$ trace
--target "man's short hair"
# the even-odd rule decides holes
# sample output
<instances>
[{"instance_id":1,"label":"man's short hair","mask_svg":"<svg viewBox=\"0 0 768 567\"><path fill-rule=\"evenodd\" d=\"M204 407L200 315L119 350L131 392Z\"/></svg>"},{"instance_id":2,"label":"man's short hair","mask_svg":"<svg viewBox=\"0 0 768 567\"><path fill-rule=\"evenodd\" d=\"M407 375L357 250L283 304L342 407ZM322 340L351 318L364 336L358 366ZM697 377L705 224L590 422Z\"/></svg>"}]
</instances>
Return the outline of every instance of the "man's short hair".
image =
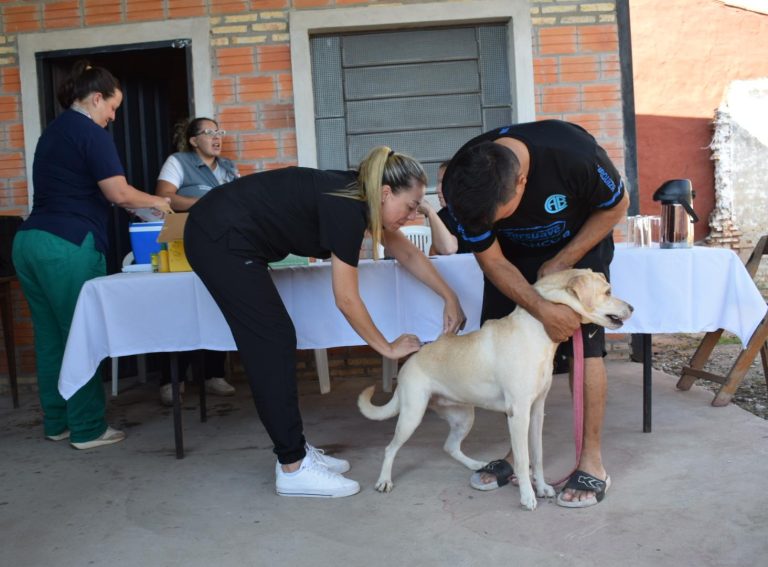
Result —
<instances>
[{"instance_id":1,"label":"man's short hair","mask_svg":"<svg viewBox=\"0 0 768 567\"><path fill-rule=\"evenodd\" d=\"M469 234L481 234L492 228L497 208L514 196L516 184L520 173L520 163L513 151L506 146L489 141L485 141L461 151L452 158L443 179L443 192L451 212Z\"/></svg>"}]
</instances>

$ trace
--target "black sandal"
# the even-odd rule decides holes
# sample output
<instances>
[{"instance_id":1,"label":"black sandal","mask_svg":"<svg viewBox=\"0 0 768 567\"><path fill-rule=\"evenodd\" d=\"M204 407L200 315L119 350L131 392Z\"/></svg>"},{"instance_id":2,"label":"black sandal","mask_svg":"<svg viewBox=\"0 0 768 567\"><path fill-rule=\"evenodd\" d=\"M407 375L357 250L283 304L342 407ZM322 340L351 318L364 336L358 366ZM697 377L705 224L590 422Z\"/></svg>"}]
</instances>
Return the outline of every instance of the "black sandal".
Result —
<instances>
[{"instance_id":1,"label":"black sandal","mask_svg":"<svg viewBox=\"0 0 768 567\"><path fill-rule=\"evenodd\" d=\"M562 507L575 508L583 508L593 506L601 502L604 498L611 483L609 474L604 481L580 470L576 470L570 477L563 489L558 495L556 503ZM566 501L561 498L566 489L576 490L594 493L594 499Z\"/></svg>"},{"instance_id":2,"label":"black sandal","mask_svg":"<svg viewBox=\"0 0 768 567\"><path fill-rule=\"evenodd\" d=\"M494 490L503 486L516 479L512 465L504 459L492 461L485 466L479 469L473 473L470 479L470 486L476 490L487 491ZM488 483L482 483L482 474L489 474L495 476L496 480Z\"/></svg>"}]
</instances>

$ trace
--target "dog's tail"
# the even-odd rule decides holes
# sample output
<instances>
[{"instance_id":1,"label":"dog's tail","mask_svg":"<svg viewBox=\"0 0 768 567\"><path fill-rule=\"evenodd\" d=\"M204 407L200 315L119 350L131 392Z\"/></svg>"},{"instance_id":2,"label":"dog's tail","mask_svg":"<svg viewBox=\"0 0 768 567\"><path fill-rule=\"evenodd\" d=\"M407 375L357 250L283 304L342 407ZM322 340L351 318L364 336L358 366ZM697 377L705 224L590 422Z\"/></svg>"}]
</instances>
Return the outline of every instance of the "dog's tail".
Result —
<instances>
[{"instance_id":1,"label":"dog's tail","mask_svg":"<svg viewBox=\"0 0 768 567\"><path fill-rule=\"evenodd\" d=\"M376 386L370 386L361 392L358 398L358 406L362 414L369 419L374 420L384 420L396 416L400 412L399 398L397 388L388 403L382 406L376 406L370 402Z\"/></svg>"}]
</instances>

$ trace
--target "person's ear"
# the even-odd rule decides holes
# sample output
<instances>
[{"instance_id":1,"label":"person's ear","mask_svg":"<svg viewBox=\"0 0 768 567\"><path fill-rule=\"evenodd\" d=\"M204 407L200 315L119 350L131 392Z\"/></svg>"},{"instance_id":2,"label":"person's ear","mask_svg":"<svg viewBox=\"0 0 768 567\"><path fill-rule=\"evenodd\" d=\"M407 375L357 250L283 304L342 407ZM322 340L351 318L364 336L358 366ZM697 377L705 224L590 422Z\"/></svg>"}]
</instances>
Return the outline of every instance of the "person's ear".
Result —
<instances>
[{"instance_id":1,"label":"person's ear","mask_svg":"<svg viewBox=\"0 0 768 567\"><path fill-rule=\"evenodd\" d=\"M525 175L521 174L518 178L518 180L516 184L516 192L522 191L524 189L527 182L527 178Z\"/></svg>"},{"instance_id":2,"label":"person's ear","mask_svg":"<svg viewBox=\"0 0 768 567\"><path fill-rule=\"evenodd\" d=\"M382 204L387 199L393 195L393 192L390 185L385 184L381 186L381 190Z\"/></svg>"},{"instance_id":3,"label":"person's ear","mask_svg":"<svg viewBox=\"0 0 768 567\"><path fill-rule=\"evenodd\" d=\"M90 98L90 101L93 106L98 106L99 104L103 99L104 98L101 92L95 91Z\"/></svg>"}]
</instances>

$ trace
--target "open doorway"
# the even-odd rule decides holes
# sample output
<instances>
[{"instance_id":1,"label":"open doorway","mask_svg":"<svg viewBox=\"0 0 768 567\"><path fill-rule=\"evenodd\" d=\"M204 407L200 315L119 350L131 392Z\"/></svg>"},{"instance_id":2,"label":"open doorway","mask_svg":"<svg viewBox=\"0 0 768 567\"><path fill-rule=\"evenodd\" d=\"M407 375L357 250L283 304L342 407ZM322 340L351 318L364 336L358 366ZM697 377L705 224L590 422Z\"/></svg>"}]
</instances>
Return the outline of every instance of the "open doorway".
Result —
<instances>
[{"instance_id":1,"label":"open doorway","mask_svg":"<svg viewBox=\"0 0 768 567\"><path fill-rule=\"evenodd\" d=\"M173 152L172 141L174 127L177 122L194 114L192 87L190 41L178 40L36 53L41 119L43 129L63 110L56 99L56 91L76 60L87 59L94 65L106 68L119 80L124 94L123 102L117 113L115 121L107 127L114 138L129 183L149 193L153 193L157 176L164 161ZM122 259L130 249L128 234L129 215L120 208L114 206L110 226L110 248L106 258L108 274L120 271Z\"/></svg>"}]
</instances>

